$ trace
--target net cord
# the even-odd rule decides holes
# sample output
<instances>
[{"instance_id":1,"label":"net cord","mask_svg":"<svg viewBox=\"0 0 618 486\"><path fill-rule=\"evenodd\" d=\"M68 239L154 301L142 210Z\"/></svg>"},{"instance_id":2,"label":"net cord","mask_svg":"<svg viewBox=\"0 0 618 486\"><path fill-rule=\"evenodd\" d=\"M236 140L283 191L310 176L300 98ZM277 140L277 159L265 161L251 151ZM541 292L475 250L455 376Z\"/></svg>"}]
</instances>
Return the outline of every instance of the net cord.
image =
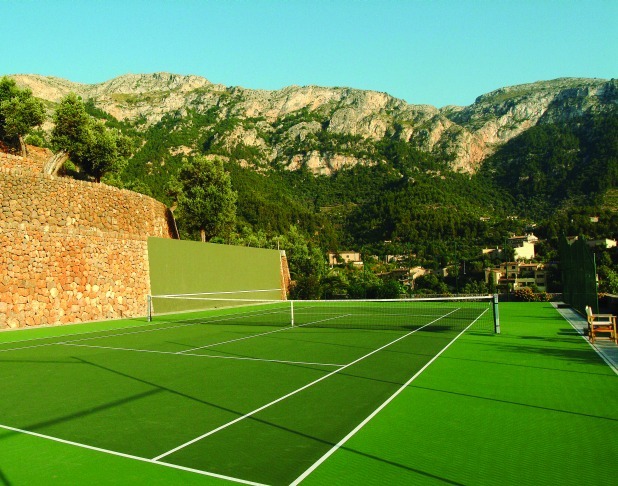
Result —
<instances>
[{"instance_id":1,"label":"net cord","mask_svg":"<svg viewBox=\"0 0 618 486\"><path fill-rule=\"evenodd\" d=\"M439 297L396 299L346 299L319 301L296 301L306 303L310 302L321 303L317 305L328 305L328 303L350 303L373 302L411 302L415 303L424 302L486 301L490 304L493 316L494 333L500 334L500 324L498 302L498 294L492 295L469 296L451 297ZM154 313L153 304L153 300L158 298L174 300L178 299L212 301L224 301L237 302L249 304L254 303L263 303L288 302L290 305L290 326L295 327L295 317L294 300L244 299L223 298L219 299L211 297L196 297L206 295L228 295L234 293L264 292L272 290L254 290L252 291L216 292L209 293L189 294L147 295L148 308L147 311L147 320L151 323Z\"/></svg>"}]
</instances>

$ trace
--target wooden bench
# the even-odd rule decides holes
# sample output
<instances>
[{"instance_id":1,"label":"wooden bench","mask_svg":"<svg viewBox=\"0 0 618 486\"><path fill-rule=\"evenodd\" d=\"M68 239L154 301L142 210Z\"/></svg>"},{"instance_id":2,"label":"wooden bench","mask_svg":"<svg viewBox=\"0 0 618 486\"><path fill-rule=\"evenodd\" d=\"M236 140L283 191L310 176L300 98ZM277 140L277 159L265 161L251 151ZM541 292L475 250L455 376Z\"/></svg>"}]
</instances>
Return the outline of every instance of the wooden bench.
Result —
<instances>
[{"instance_id":1,"label":"wooden bench","mask_svg":"<svg viewBox=\"0 0 618 486\"><path fill-rule=\"evenodd\" d=\"M593 344L597 333L609 333L612 340L618 344L618 337L616 331L616 317L610 314L593 314L591 307L586 306L586 310L588 325L588 333L590 342Z\"/></svg>"}]
</instances>

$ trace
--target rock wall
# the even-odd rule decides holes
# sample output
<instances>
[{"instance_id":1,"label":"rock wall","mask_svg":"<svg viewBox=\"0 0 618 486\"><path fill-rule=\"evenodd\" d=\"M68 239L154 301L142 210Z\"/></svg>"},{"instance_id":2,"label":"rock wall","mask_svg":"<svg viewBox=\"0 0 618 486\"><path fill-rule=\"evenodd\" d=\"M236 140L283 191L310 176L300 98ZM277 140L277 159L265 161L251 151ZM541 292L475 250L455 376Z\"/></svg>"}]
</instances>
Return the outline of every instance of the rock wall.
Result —
<instances>
[{"instance_id":1,"label":"rock wall","mask_svg":"<svg viewBox=\"0 0 618 486\"><path fill-rule=\"evenodd\" d=\"M38 161L31 158L26 158L2 152L0 152L0 168L19 170L35 174L42 173L42 164Z\"/></svg>"},{"instance_id":2,"label":"rock wall","mask_svg":"<svg viewBox=\"0 0 618 486\"><path fill-rule=\"evenodd\" d=\"M168 210L163 204L143 195L103 185L43 175L40 162L0 153L0 329L50 324L60 324L110 318L144 316L149 285L147 238L151 236L170 238L173 234L168 220Z\"/></svg>"}]
</instances>

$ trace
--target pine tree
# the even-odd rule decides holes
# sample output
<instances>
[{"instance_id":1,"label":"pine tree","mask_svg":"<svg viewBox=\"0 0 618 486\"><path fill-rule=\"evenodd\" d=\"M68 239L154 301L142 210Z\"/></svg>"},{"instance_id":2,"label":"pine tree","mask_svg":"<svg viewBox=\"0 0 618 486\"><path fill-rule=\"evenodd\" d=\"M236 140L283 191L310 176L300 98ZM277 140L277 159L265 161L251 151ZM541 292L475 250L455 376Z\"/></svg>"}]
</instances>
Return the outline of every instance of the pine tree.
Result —
<instances>
[{"instance_id":1,"label":"pine tree","mask_svg":"<svg viewBox=\"0 0 618 486\"><path fill-rule=\"evenodd\" d=\"M179 215L179 221L188 231L200 231L202 241L208 241L215 236L220 236L229 232L234 226L236 219L236 206L237 194L232 188L230 176L224 169L222 160L215 158L208 158L200 156L191 159L184 159L178 174L172 179L169 185L169 192L177 200Z\"/></svg>"}]
</instances>

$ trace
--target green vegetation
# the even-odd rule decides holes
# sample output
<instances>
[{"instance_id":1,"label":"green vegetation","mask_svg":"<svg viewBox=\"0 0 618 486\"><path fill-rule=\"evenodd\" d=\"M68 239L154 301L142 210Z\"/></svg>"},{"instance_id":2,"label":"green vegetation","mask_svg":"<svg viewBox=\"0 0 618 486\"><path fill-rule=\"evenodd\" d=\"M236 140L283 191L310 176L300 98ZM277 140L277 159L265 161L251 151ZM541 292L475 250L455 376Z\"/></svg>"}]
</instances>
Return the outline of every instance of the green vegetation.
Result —
<instances>
[{"instance_id":1,"label":"green vegetation","mask_svg":"<svg viewBox=\"0 0 618 486\"><path fill-rule=\"evenodd\" d=\"M111 172L119 172L131 151L131 141L117 130L108 128L103 121L96 120L87 113L83 101L73 93L69 93L61 102L54 114L54 125L51 141L53 147L58 151L66 153L73 163L77 164L82 170L99 182L103 176Z\"/></svg>"},{"instance_id":2,"label":"green vegetation","mask_svg":"<svg viewBox=\"0 0 618 486\"><path fill-rule=\"evenodd\" d=\"M171 179L168 189L178 204L179 217L184 223L184 228L192 232L199 231L202 241L207 241L217 235L225 235L232 229L235 223L237 194L232 188L229 175L224 169L222 161L217 158L196 157L184 160L176 177Z\"/></svg>"},{"instance_id":3,"label":"green vegetation","mask_svg":"<svg viewBox=\"0 0 618 486\"><path fill-rule=\"evenodd\" d=\"M3 142L10 146L19 145L22 156L26 156L27 151L24 139L36 127L42 124L45 119L45 111L42 102L32 96L31 90L27 89L19 89L14 80L4 77L0 79L0 142Z\"/></svg>"},{"instance_id":4,"label":"green vegetation","mask_svg":"<svg viewBox=\"0 0 618 486\"><path fill-rule=\"evenodd\" d=\"M538 218L554 213L556 207L583 206L592 207L601 203L605 192L618 186L618 110L611 113L592 116L588 115L568 124L544 124L533 127L506 143L484 165L483 171L491 175L499 185L507 189L515 198L517 209L526 216Z\"/></svg>"},{"instance_id":5,"label":"green vegetation","mask_svg":"<svg viewBox=\"0 0 618 486\"><path fill-rule=\"evenodd\" d=\"M110 184L147 194L171 206L175 202L169 186L177 181L185 158L216 155L229 175L232 190L236 193L236 222L221 233L214 231L208 236L218 242L287 249L298 291L322 297L375 293L367 273L385 283L396 279L391 272L401 266L420 266L432 270L447 268L451 277L430 276L418 279L416 292L484 292L491 289L484 282L484 268L493 264L482 256L481 248L504 246L507 237L533 231L542 240L537 246L538 261L556 262L559 235L584 235L589 239L618 238L618 111L591 112L561 124L543 121L497 149L476 175L453 172L448 157L420 151L414 144L399 140L405 122L396 122L381 141L331 130L330 120L338 106L328 104L314 111L306 107L273 120L262 117L244 117L238 107L243 100L241 91L230 91L214 105L199 96L187 109L166 114L159 122L150 125L145 117L131 121L119 121L97 107L96 100L73 100L73 134L64 121L53 130L51 145L59 150L61 141L72 150L73 173L85 172ZM360 162L353 167L339 170L329 176L315 175L305 167L292 171L287 168L292 158L299 160L314 152L325 158L344 155ZM361 279L357 269L347 269L338 275L325 264L326 252L361 251L365 265ZM181 234L197 238L199 232L186 211L175 213ZM601 282L611 282L618 268L613 260L600 274ZM31 130L28 139L38 145L50 146L44 132ZM503 94L522 96L536 88L534 84ZM68 108L66 99L55 114L56 123ZM560 85L569 86L576 81L559 80ZM89 163L96 158L103 169ZM483 116L494 116L490 106ZM128 97L123 102L142 102ZM512 247L503 252L512 257ZM453 117L466 115L458 110ZM133 146L133 155L124 157ZM388 262L389 255L399 258Z\"/></svg>"},{"instance_id":6,"label":"green vegetation","mask_svg":"<svg viewBox=\"0 0 618 486\"><path fill-rule=\"evenodd\" d=\"M269 132L263 119L221 118L216 106L203 112L191 109L186 115L168 115L144 132L132 132L145 141L121 174L120 185L154 196L169 205L173 204L166 188L181 166L183 154L174 155L178 146L222 157L237 196L237 231L215 237L215 241L275 248L277 243L291 254L290 263L299 294L326 297L332 294L357 295L357 269L336 277L325 266L325 252L354 249L385 263L387 255L406 255L405 265L420 265L433 270L450 266L452 277L429 277L418 282L417 292L486 292L483 269L492 263L482 258L480 248L502 246L507 236L533 230L543 241L538 247L539 258L547 262L556 260L558 236L582 234L589 238L617 236L618 214L610 207L616 184L616 114L587 116L566 125L547 124L535 126L501 147L475 176L450 171L449 160L420 151L411 144L388 138L376 142L329 131L328 114L304 109L281 118ZM317 176L305 169L288 171L283 163L294 155L315 151L325 154L350 155L370 162L338 171L331 176ZM283 143L284 149L269 166L261 149L240 143L228 145L225 135L238 128L256 131L268 143ZM386 283L397 263L376 264L366 258L364 274L381 275ZM311 265L290 251L290 241L303 241L303 253L316 256ZM293 140L286 138L289 129L303 123L320 123ZM191 233L180 214L177 220L182 232ZM370 282L360 286L362 295L372 294ZM139 129L139 123L124 128L126 133ZM237 101L231 97L228 102L232 108ZM591 215L599 216L597 223L591 221Z\"/></svg>"}]
</instances>

